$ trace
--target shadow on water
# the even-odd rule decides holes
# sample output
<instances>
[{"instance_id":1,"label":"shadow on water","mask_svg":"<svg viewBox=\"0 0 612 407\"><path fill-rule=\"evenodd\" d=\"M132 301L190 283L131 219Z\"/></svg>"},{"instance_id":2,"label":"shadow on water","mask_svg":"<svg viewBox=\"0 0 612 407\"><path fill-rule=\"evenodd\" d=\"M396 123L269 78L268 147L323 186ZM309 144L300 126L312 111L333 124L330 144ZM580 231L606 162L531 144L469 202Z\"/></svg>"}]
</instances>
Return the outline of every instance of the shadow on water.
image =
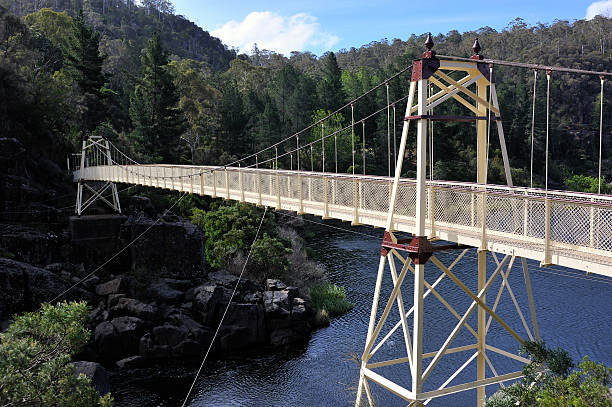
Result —
<instances>
[{"instance_id":1,"label":"shadow on water","mask_svg":"<svg viewBox=\"0 0 612 407\"><path fill-rule=\"evenodd\" d=\"M354 357L363 351L380 251L380 237L371 239L361 235L322 228L308 244L316 260L325 266L331 281L346 288L348 298L355 306L350 312L333 320L329 327L315 331L307 346L292 351L242 357L208 363L197 382L189 406L280 406L348 406L353 404L358 376L358 365ZM612 342L608 340L612 331L611 295L609 284L586 279L577 279L540 272L535 263L530 262L531 277L542 338L550 345L564 347L576 361L584 355L608 365L612 365ZM115 396L119 406L180 406L200 361L193 361L193 365L178 365L160 368L148 376L131 382L122 375L113 379L116 385ZM424 329L426 340L425 351L437 350L457 322L456 318L432 296L425 300L426 319ZM428 382L432 390L443 383L472 353L465 352L445 356L442 363L433 370ZM439 290L460 315L469 307L469 298L447 278L438 285ZM472 290L476 289L476 252L472 249L453 270ZM526 334L508 293L504 289L497 311L521 335ZM518 343L493 321L488 336L488 342L513 353L518 349ZM429 406L473 406L476 397L473 391L439 398L431 402ZM516 261L509 276L511 286L520 304L527 304L520 261ZM378 360L402 356L401 329L379 350ZM491 362L498 371L504 373L520 369L520 364L495 355L490 355ZM406 406L402 400L373 386L379 406ZM397 366L386 371L398 383L406 385L410 382L408 366ZM452 345L457 346L472 343L474 339L465 328ZM452 384L475 378L474 362ZM426 268L426 279L431 283L440 275L429 262ZM412 283L407 279L404 302L411 304ZM451 263L456 253L442 253L438 256L447 266ZM498 280L487 297L487 302L493 302L500 287ZM351 228L375 236L382 236L381 229ZM392 288L387 276L382 288L383 295L388 295ZM495 261L489 256L489 275L495 267ZM467 322L476 328L476 313ZM529 310L523 305L522 312L529 322ZM498 387L490 386L486 393L492 394ZM396 312L390 316L390 321L398 321Z\"/></svg>"}]
</instances>

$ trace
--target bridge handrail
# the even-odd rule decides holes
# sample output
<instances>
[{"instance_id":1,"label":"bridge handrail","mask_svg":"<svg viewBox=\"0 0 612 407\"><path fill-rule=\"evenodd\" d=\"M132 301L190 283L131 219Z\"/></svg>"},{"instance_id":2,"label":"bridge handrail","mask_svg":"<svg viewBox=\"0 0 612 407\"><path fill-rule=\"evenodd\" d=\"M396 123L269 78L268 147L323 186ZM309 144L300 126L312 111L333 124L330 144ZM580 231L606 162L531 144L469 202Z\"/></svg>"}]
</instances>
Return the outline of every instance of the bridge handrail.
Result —
<instances>
[{"instance_id":1,"label":"bridge handrail","mask_svg":"<svg viewBox=\"0 0 612 407\"><path fill-rule=\"evenodd\" d=\"M543 201L547 199L570 204L594 206L599 207L612 207L612 195L605 195L583 192L556 190L524 187L518 186L509 186L494 184L481 184L472 182L456 181L446 181L435 180L426 182L427 186L434 189L444 189L467 190L475 194L486 193L495 196ZM159 177L169 179L186 178L199 175L202 171L231 172L273 174L316 178L360 180L372 182L389 183L394 179L386 176L340 173L333 173L313 171L259 168L252 168L185 165L167 164L141 164L139 165L117 165L121 167L159 167L189 169L194 169L194 174ZM409 178L400 178L400 184L416 184L416 180ZM140 174L146 176L148 174ZM92 168L97 166L87 167Z\"/></svg>"}]
</instances>

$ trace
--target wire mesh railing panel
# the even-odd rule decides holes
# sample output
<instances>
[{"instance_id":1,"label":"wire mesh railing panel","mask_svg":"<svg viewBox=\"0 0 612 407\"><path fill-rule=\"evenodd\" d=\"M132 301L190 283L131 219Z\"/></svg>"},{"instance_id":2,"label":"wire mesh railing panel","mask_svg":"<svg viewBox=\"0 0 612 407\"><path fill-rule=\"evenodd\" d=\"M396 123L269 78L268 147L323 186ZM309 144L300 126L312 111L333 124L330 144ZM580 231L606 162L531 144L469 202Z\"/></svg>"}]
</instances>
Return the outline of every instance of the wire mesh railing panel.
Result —
<instances>
[{"instance_id":1,"label":"wire mesh railing panel","mask_svg":"<svg viewBox=\"0 0 612 407\"><path fill-rule=\"evenodd\" d=\"M520 235L523 228L523 219L522 202L514 198L510 197L486 194L486 221L487 229L507 233Z\"/></svg>"},{"instance_id":2,"label":"wire mesh railing panel","mask_svg":"<svg viewBox=\"0 0 612 407\"><path fill-rule=\"evenodd\" d=\"M363 204L362 208L368 210L386 213L389 209L389 192L390 190L388 182L368 181L363 184L364 193L363 196Z\"/></svg>"},{"instance_id":3,"label":"wire mesh railing panel","mask_svg":"<svg viewBox=\"0 0 612 407\"><path fill-rule=\"evenodd\" d=\"M301 182L302 193L302 197L303 201L312 201L312 187L311 189L312 181L312 177L302 175L298 177L299 179L298 183L299 182Z\"/></svg>"},{"instance_id":4,"label":"wire mesh railing panel","mask_svg":"<svg viewBox=\"0 0 612 407\"><path fill-rule=\"evenodd\" d=\"M434 221L455 224L463 226L474 226L475 222L475 215L474 194L468 190L456 190L433 188L434 214Z\"/></svg>"},{"instance_id":5,"label":"wire mesh railing panel","mask_svg":"<svg viewBox=\"0 0 612 407\"><path fill-rule=\"evenodd\" d=\"M267 173L265 173L260 175L260 188L262 195L273 195L272 182L273 174Z\"/></svg>"},{"instance_id":6,"label":"wire mesh railing panel","mask_svg":"<svg viewBox=\"0 0 612 407\"><path fill-rule=\"evenodd\" d=\"M330 181L332 193L332 198L331 203L336 205L348 207L354 207L355 198L354 193L354 181L350 179L344 179L332 178Z\"/></svg>"},{"instance_id":7,"label":"wire mesh railing panel","mask_svg":"<svg viewBox=\"0 0 612 407\"><path fill-rule=\"evenodd\" d=\"M310 177L309 186L308 184L310 200L314 202L325 203L325 182L323 178L319 177L313 177Z\"/></svg>"},{"instance_id":8,"label":"wire mesh railing panel","mask_svg":"<svg viewBox=\"0 0 612 407\"><path fill-rule=\"evenodd\" d=\"M612 208L596 208L595 211L594 218L596 227L594 228L593 245L596 249L598 249L612 252Z\"/></svg>"},{"instance_id":9,"label":"wire mesh railing panel","mask_svg":"<svg viewBox=\"0 0 612 407\"><path fill-rule=\"evenodd\" d=\"M241 183L242 183L240 179L241 177L241 172L237 171L228 171L229 186L230 190L235 190L240 191L241 189Z\"/></svg>"},{"instance_id":10,"label":"wire mesh railing panel","mask_svg":"<svg viewBox=\"0 0 612 407\"><path fill-rule=\"evenodd\" d=\"M217 194L224 193L225 190L224 190L226 182L226 175L224 170L220 170L222 171L215 171L215 181L217 190Z\"/></svg>"},{"instance_id":11,"label":"wire mesh railing panel","mask_svg":"<svg viewBox=\"0 0 612 407\"><path fill-rule=\"evenodd\" d=\"M242 178L241 185L239 185L245 193L256 193L258 190L258 181L256 173L246 171L242 171L237 175Z\"/></svg>"},{"instance_id":12,"label":"wire mesh railing panel","mask_svg":"<svg viewBox=\"0 0 612 407\"><path fill-rule=\"evenodd\" d=\"M203 180L205 188L205 192L206 192L212 195L214 183L215 182L214 180L215 176L213 171L209 171L211 172L205 172L203 175Z\"/></svg>"},{"instance_id":13,"label":"wire mesh railing panel","mask_svg":"<svg viewBox=\"0 0 612 407\"><path fill-rule=\"evenodd\" d=\"M527 231L526 236L539 239L545 239L546 227L545 220L546 216L545 201L540 199L536 200L530 199L527 203Z\"/></svg>"},{"instance_id":14,"label":"wire mesh railing panel","mask_svg":"<svg viewBox=\"0 0 612 407\"><path fill-rule=\"evenodd\" d=\"M396 215L412 217L416 217L416 184L410 183L399 183L396 199L394 214Z\"/></svg>"},{"instance_id":15,"label":"wire mesh railing panel","mask_svg":"<svg viewBox=\"0 0 612 407\"><path fill-rule=\"evenodd\" d=\"M552 241L571 244L581 246L591 246L590 242L592 238L591 231L595 221L594 214L589 207L580 205L562 202L556 202L552 201L550 211L550 226L551 230L550 235ZM593 218L590 217L592 212Z\"/></svg>"}]
</instances>

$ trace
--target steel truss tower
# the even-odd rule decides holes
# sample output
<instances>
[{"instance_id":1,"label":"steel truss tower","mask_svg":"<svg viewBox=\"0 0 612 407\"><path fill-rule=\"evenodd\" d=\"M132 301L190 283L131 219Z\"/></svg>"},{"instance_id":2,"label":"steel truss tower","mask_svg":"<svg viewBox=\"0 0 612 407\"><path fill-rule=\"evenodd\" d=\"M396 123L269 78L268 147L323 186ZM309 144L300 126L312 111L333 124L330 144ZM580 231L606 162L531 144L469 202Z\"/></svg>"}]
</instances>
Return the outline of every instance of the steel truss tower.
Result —
<instances>
[{"instance_id":1,"label":"steel truss tower","mask_svg":"<svg viewBox=\"0 0 612 407\"><path fill-rule=\"evenodd\" d=\"M477 389L477 406L483 406L485 401L485 386L522 377L521 371L499 375L487 354L494 353L526 364L528 360L487 343L487 332L493 320L517 341L517 348L527 340L540 340L529 274L526 260L507 252L500 261L494 252L495 246L486 240L486 215L487 195L486 190L489 137L492 123L496 123L508 186L513 186L511 177L492 66L482 62L478 40L474 43L472 61L453 61L436 58L430 34L426 42L427 51L413 63L409 94L384 235L365 347L361 360L359 381L355 406L376 405L372 390L373 383L405 400L410 407L425 404L434 398L458 392ZM461 245L432 245L436 235L433 222L434 190L426 186L427 134L429 121L475 122L477 131L477 181L482 190L476 202L476 221L482 231L480 244L478 248L477 291L472 291L452 270L469 249ZM394 221L393 217L409 126L412 121L416 121L417 132L416 221L413 237L405 240L397 239L393 232ZM431 351L427 337L423 335L424 319L428 317L424 310L424 300L431 293L459 320L446 337L442 346ZM522 263L523 275L530 313L531 328L524 317L508 278L516 259ZM461 315L435 288L445 276L471 299L470 307ZM519 335L496 311L504 287L511 297L528 338ZM450 375L442 385L426 386L429 375L445 361L445 356L454 353L460 354L465 362ZM438 116L431 114L432 108L453 99L472 112L472 116ZM404 365L411 384L404 386L380 373L385 367ZM384 344L404 354L394 359L372 362L372 358ZM407 312L403 299L402 284L410 275L413 280L413 306ZM380 314L381 286L388 266L393 288ZM472 381L457 383L456 379L472 362L476 363L477 377ZM459 254L448 267L434 255L440 250L460 250ZM432 284L425 280L425 265L430 260L442 273ZM468 330L474 338L474 344L453 347L453 342L462 330ZM399 321L379 340L393 307L397 307ZM495 302L491 306L487 302L487 294L497 279L502 280ZM403 344L390 343L389 338L401 327ZM493 273L487 273L487 253L497 262ZM477 312L477 328L472 328L467 319ZM433 85L439 90L428 96L428 86ZM456 80L458 73L465 74ZM487 366L491 374L487 375Z\"/></svg>"},{"instance_id":2,"label":"steel truss tower","mask_svg":"<svg viewBox=\"0 0 612 407\"><path fill-rule=\"evenodd\" d=\"M105 203L117 213L121 213L121 208L117 188L115 183L109 181L101 183L100 182L88 184L83 177L84 169L91 166L113 166L113 161L111 155L109 141L101 136L88 136L83 138L78 179L75 212L79 217L91 204L98 200ZM112 202L102 195L110 188ZM83 202L83 196L84 188L92 194Z\"/></svg>"}]
</instances>

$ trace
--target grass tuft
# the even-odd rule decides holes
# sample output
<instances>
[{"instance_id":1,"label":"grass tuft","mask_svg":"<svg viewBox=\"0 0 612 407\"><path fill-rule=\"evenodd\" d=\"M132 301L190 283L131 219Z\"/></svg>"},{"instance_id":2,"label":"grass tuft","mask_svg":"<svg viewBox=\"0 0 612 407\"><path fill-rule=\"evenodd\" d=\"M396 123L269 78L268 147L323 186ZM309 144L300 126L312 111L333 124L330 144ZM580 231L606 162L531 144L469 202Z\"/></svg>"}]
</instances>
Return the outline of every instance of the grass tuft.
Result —
<instances>
[{"instance_id":1,"label":"grass tuft","mask_svg":"<svg viewBox=\"0 0 612 407\"><path fill-rule=\"evenodd\" d=\"M317 314L321 313L324 315L331 317L339 316L349 311L354 306L346 298L346 293L345 288L326 282L312 286L310 293L312 306Z\"/></svg>"}]
</instances>

